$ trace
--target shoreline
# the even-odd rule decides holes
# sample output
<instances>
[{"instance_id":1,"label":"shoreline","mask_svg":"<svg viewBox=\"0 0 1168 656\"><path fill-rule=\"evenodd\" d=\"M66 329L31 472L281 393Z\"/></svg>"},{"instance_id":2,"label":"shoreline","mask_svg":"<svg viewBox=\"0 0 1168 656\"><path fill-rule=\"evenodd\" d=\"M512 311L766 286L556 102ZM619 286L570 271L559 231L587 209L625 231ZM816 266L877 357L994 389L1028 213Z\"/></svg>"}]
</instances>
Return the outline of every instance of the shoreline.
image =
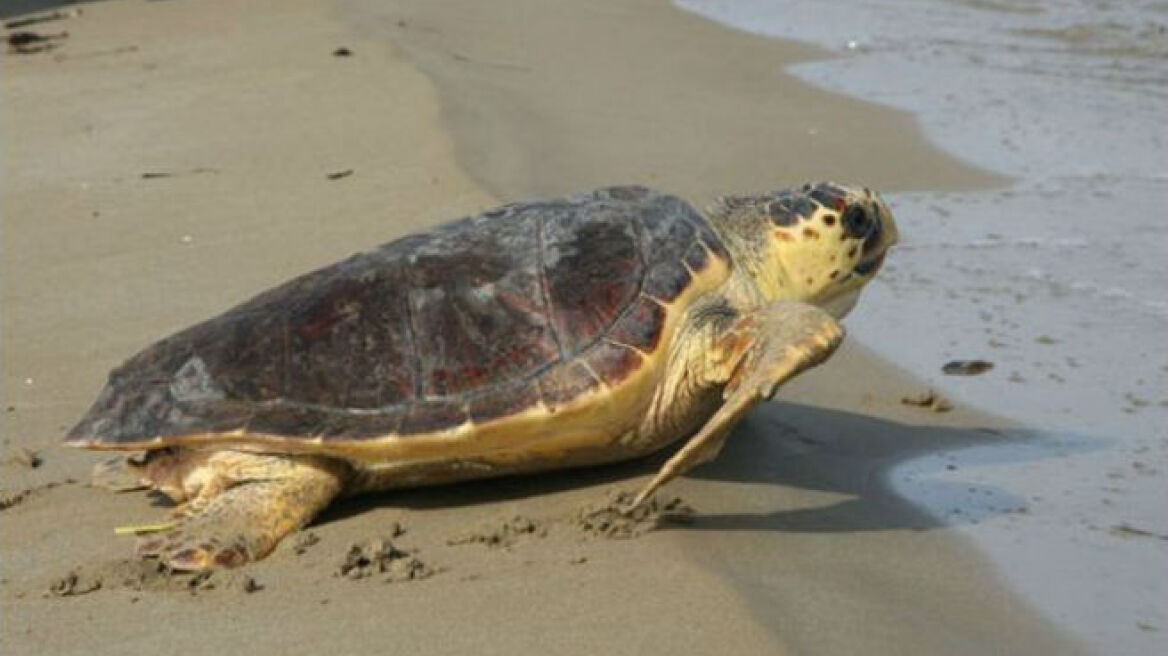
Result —
<instances>
[{"instance_id":1,"label":"shoreline","mask_svg":"<svg viewBox=\"0 0 1168 656\"><path fill-rule=\"evenodd\" d=\"M457 1L429 8L418 2L369 3L351 0L341 5L358 33L390 40L434 82L443 100L442 116L466 170L487 189L504 201L556 196L613 184L641 184L679 195L701 207L723 194L750 193L822 179L837 179L889 190L988 188L1008 179L955 160L934 147L903 147L904 143L925 144L923 134L912 116L813 87L783 72L785 66L826 56L822 49L742 33L653 0L568 9L522 0L485 8ZM874 167L871 160L891 163Z\"/></svg>"},{"instance_id":2,"label":"shoreline","mask_svg":"<svg viewBox=\"0 0 1168 656\"><path fill-rule=\"evenodd\" d=\"M988 178L926 147L907 117L797 85L789 88L799 110L779 126L813 115L826 132L792 134L807 150L776 165L766 147L693 170L685 138L703 130L678 113L664 149L623 153L615 169L586 145L602 143L604 125L534 124L527 140L490 141L497 122L483 121L483 151L506 162L491 194L475 182L473 151L458 144L476 129L446 131L443 89L399 55L381 30L428 33L459 22L427 21L422 11L367 20L315 0L141 4L112 0L87 6L58 55L5 61L3 233L3 387L4 507L0 517L2 640L11 653L116 654L166 643L186 653L220 653L246 642L262 655L309 649L357 653L390 647L421 653L527 653L555 643L558 653L776 653L841 650L889 653L983 652L988 644L1019 653L1078 653L1080 648L1007 591L965 541L890 494L881 473L912 453L996 438L997 421L959 408L942 416L904 407L899 399L922 385L854 345L781 392L782 403L753 414L718 461L669 487L700 512L694 525L626 540L595 539L569 531L573 514L618 489L635 487L652 472L656 461L383 495L337 504L306 532L317 540L300 551L289 545L243 571L254 583L242 589L228 576L214 589L143 590L107 573L104 588L60 597L46 591L63 576L91 577L123 567L130 547L110 527L154 521L164 511L142 493L111 495L80 483L96 458L57 446L62 428L90 402L107 370L149 341L220 310L280 280L434 222L478 211L514 195L548 195L609 182L643 182L700 203L712 194L773 186L776 180L837 171L854 177L865 163L830 158L819 136L850 143L849 123L868 119L890 160L922 169L883 170L883 187L908 188L927 171L940 186ZM610 4L581 19L580 39L618 18L630 35L655 34L685 45L740 47L738 35L659 3ZM390 584L342 579L335 572L349 547L392 532L400 522L407 532L395 540L441 570L430 580ZM507 34L550 34L559 22L518 1L499 4L477 43L508 44ZM549 531L498 549L456 542L469 528L519 517L533 518ZM490 89L516 62L462 48L441 60L474 68L468 75ZM654 93L700 94L722 74L660 71ZM661 55L656 46L631 39L612 54L629 61ZM795 53L754 38L749 52L769 52L768 67ZM525 44L534 62L556 62L557 43ZM738 108L713 105L714 126L737 127ZM552 151L525 158L513 150L544 143L542 130L554 132ZM620 135L640 134L658 108L647 105ZM23 447L44 457L37 467L8 457ZM599 83L616 73L583 68L572 74ZM508 11L530 16L531 23L507 25ZM564 91L553 85L532 93L542 99ZM88 57L132 44L136 51Z\"/></svg>"}]
</instances>

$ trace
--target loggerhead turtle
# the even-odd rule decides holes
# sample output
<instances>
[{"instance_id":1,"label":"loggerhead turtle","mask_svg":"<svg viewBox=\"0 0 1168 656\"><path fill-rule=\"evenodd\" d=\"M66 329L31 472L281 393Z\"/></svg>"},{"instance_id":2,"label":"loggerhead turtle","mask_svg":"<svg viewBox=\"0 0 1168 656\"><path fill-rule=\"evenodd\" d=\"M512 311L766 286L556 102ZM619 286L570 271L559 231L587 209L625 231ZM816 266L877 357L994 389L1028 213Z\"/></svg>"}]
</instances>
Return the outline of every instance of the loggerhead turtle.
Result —
<instances>
[{"instance_id":1,"label":"loggerhead turtle","mask_svg":"<svg viewBox=\"0 0 1168 656\"><path fill-rule=\"evenodd\" d=\"M232 566L261 558L340 495L625 460L653 452L681 438L689 438L636 498L637 505L667 481L716 456L734 423L784 381L829 357L845 334L837 320L850 310L897 237L887 206L869 189L823 183L761 195L723 198L704 217L682 200L641 187L612 187L563 199L512 204L395 241L300 277L149 347L113 371L93 407L66 436L70 446L137 453L116 460L136 484L159 490L179 504L172 529L138 538L138 554L158 557L176 570Z\"/></svg>"}]
</instances>

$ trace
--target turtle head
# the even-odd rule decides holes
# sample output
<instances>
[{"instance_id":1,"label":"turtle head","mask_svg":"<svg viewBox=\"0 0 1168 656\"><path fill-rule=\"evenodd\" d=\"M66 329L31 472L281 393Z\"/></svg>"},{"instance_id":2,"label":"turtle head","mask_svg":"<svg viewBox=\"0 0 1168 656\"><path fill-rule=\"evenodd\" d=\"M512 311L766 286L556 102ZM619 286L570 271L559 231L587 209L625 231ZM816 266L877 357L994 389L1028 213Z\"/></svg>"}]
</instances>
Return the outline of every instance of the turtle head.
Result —
<instances>
[{"instance_id":1,"label":"turtle head","mask_svg":"<svg viewBox=\"0 0 1168 656\"><path fill-rule=\"evenodd\" d=\"M758 291L769 300L798 300L818 305L838 318L846 314L855 304L864 285L872 279L880 267L888 250L897 240L897 229L889 209L876 193L866 188L823 182L752 197L723 199L721 217L716 219Z\"/></svg>"}]
</instances>

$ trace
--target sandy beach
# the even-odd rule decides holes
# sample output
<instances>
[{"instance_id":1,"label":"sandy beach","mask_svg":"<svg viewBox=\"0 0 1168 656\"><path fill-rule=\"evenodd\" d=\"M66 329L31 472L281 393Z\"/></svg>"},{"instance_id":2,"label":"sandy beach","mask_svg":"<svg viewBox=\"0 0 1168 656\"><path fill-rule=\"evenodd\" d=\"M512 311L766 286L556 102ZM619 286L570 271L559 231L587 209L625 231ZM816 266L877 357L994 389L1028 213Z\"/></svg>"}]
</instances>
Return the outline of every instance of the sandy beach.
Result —
<instances>
[{"instance_id":1,"label":"sandy beach","mask_svg":"<svg viewBox=\"0 0 1168 656\"><path fill-rule=\"evenodd\" d=\"M910 115L821 91L784 73L785 66L825 56L818 49L736 32L657 1L448 3L293 0L139 2L112 0L81 5L83 14L31 29L69 34L48 51L3 55L0 337L3 393L0 476L0 643L5 654L224 653L467 653L893 654L1086 653L1084 647L1022 600L962 535L896 494L887 476L899 463L945 450L1025 438L1011 423L960 406L942 414L901 402L928 385L873 355L859 332L829 364L794 382L740 426L720 459L667 488L695 512L625 539L611 539L580 519L585 510L645 481L661 459L590 470L378 495L340 503L261 563L205 580L157 580L129 561L131 542L112 527L158 521L165 505L143 493L114 494L85 485L95 456L59 447L63 432L88 406L110 368L158 338L218 312L286 278L415 230L512 200L559 194L615 182L647 184L703 205L720 193L759 191L822 178L859 181L888 191L980 189L1003 182L930 146ZM381 576L352 578L344 566L349 551L384 536L435 572L424 580L384 583Z\"/></svg>"}]
</instances>

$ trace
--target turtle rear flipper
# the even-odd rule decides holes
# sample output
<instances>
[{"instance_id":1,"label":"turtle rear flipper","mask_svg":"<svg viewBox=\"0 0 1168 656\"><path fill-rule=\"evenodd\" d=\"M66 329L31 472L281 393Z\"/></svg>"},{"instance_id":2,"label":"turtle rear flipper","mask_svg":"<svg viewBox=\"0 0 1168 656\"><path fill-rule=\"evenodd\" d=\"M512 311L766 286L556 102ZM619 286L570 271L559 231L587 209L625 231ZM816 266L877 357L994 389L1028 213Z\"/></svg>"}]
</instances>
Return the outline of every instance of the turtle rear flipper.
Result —
<instances>
[{"instance_id":1,"label":"turtle rear flipper","mask_svg":"<svg viewBox=\"0 0 1168 656\"><path fill-rule=\"evenodd\" d=\"M344 479L330 461L322 458L302 458L287 456L247 456L270 458L272 477L249 480L231 487L189 510L171 530L141 537L137 546L139 556L157 557L174 570L202 570L223 567L235 567L262 558L272 551L283 537L305 525L331 502L343 487Z\"/></svg>"},{"instance_id":2,"label":"turtle rear flipper","mask_svg":"<svg viewBox=\"0 0 1168 656\"><path fill-rule=\"evenodd\" d=\"M139 464L142 456L116 456L97 463L92 470L91 482L93 486L120 492L149 488L149 483L145 480Z\"/></svg>"}]
</instances>

